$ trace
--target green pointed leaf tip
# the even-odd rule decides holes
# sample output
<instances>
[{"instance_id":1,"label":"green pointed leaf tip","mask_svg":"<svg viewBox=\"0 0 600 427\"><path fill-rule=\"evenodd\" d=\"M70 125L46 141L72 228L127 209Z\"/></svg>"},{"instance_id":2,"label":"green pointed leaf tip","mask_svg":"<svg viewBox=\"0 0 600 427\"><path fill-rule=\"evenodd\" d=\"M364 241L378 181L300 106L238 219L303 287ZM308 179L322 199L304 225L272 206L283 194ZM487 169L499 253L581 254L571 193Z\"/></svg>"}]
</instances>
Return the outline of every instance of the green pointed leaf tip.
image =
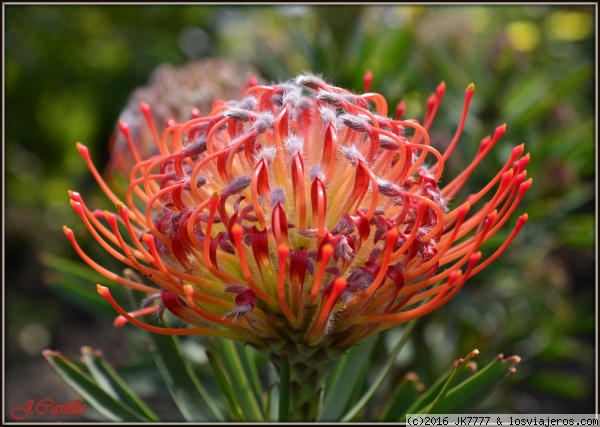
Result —
<instances>
[{"instance_id":1,"label":"green pointed leaf tip","mask_svg":"<svg viewBox=\"0 0 600 427\"><path fill-rule=\"evenodd\" d=\"M479 354L479 349L475 349L463 358L456 361L454 370L444 385L442 389L433 402L430 406L426 413L430 413L436 409L440 402L444 399L448 392L451 388L457 381L460 375L464 370L467 366L469 361L475 356Z\"/></svg>"},{"instance_id":2,"label":"green pointed leaf tip","mask_svg":"<svg viewBox=\"0 0 600 427\"><path fill-rule=\"evenodd\" d=\"M126 421L139 422L146 422L151 420L141 415L121 402L116 400L99 386L85 373L74 364L66 358L59 352L46 349L42 353L49 363L61 377L68 384L90 405L108 419L112 421L122 422Z\"/></svg>"},{"instance_id":3,"label":"green pointed leaf tip","mask_svg":"<svg viewBox=\"0 0 600 427\"><path fill-rule=\"evenodd\" d=\"M516 372L515 366L522 360L519 356L513 356L505 358L501 353L496 359L471 377L449 391L443 400L437 404L431 413L469 413L482 403L506 378Z\"/></svg>"},{"instance_id":4,"label":"green pointed leaf tip","mask_svg":"<svg viewBox=\"0 0 600 427\"><path fill-rule=\"evenodd\" d=\"M97 365L97 360L103 356L102 350L95 350L88 346L81 347L81 353L82 355L81 360L86 366L94 379L99 386L115 399L120 399L117 393L112 386L109 380L105 376L101 374Z\"/></svg>"},{"instance_id":5,"label":"green pointed leaf tip","mask_svg":"<svg viewBox=\"0 0 600 427\"><path fill-rule=\"evenodd\" d=\"M420 380L417 374L413 372L408 372L403 377L394 390L392 394L392 398L388 400L387 404L382 416L379 418L384 422L398 422L405 413L408 408L425 389L424 384L420 382Z\"/></svg>"},{"instance_id":6,"label":"green pointed leaf tip","mask_svg":"<svg viewBox=\"0 0 600 427\"><path fill-rule=\"evenodd\" d=\"M467 360L467 365L472 371L474 362L470 359L474 356L469 357L474 352L472 352L464 358L466 359L460 359L455 362L455 368L447 372L439 378L423 393L412 403L406 413L422 413L436 398L441 392L444 386L445 386L461 360L463 361ZM459 378L463 377L459 374Z\"/></svg>"},{"instance_id":7,"label":"green pointed leaf tip","mask_svg":"<svg viewBox=\"0 0 600 427\"><path fill-rule=\"evenodd\" d=\"M160 421L159 417L155 414L127 384L117 373L104 357L101 350L95 350L88 346L81 347L82 360L92 375L97 384L115 399L120 401L127 405L138 413L152 421L156 422Z\"/></svg>"}]
</instances>

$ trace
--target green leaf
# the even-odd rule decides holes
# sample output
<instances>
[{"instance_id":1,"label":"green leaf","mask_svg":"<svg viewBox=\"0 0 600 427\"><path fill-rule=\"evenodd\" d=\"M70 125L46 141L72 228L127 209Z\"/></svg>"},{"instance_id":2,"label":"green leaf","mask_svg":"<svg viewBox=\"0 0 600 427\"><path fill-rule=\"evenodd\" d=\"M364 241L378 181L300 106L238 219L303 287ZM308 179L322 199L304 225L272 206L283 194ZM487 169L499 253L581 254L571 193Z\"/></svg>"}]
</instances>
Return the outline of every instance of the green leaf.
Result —
<instances>
[{"instance_id":1,"label":"green leaf","mask_svg":"<svg viewBox=\"0 0 600 427\"><path fill-rule=\"evenodd\" d=\"M406 411L407 414L414 414L423 413L424 409L432 403L442 391L444 387L447 383L454 371L454 368L443 375L418 398ZM463 379L459 373L459 380ZM463 370L462 374L465 375Z\"/></svg>"},{"instance_id":2,"label":"green leaf","mask_svg":"<svg viewBox=\"0 0 600 427\"><path fill-rule=\"evenodd\" d=\"M350 350L338 363L341 364L341 368L336 367L335 370L337 378L329 384L330 390L326 390L326 398L321 412L318 418L319 421L336 421L340 419L346 409L351 404L351 399L362 385L369 366L365 361L370 360L372 352L377 341L377 337L372 336Z\"/></svg>"},{"instance_id":3,"label":"green leaf","mask_svg":"<svg viewBox=\"0 0 600 427\"><path fill-rule=\"evenodd\" d=\"M419 380L418 376L412 372L408 372L399 383L396 388L381 419L384 422L398 422L405 413L412 402L423 392L424 388L423 384Z\"/></svg>"},{"instance_id":4,"label":"green leaf","mask_svg":"<svg viewBox=\"0 0 600 427\"><path fill-rule=\"evenodd\" d=\"M469 413L485 400L507 377L516 371L515 367L520 361L519 356L512 356L507 359L500 355L496 359L480 371L462 383L450 390L443 400L436 404L434 409L428 413Z\"/></svg>"},{"instance_id":5,"label":"green leaf","mask_svg":"<svg viewBox=\"0 0 600 427\"><path fill-rule=\"evenodd\" d=\"M151 345L150 350L173 398L184 418L188 421L216 420L223 421L223 415L201 384L187 361L183 356L178 339L172 335L149 334Z\"/></svg>"},{"instance_id":6,"label":"green leaf","mask_svg":"<svg viewBox=\"0 0 600 427\"><path fill-rule=\"evenodd\" d=\"M470 353L463 359L459 359L456 364L455 368L440 392L433 402L429 407L425 413L435 413L435 411L439 405L446 396L450 389L458 380L460 375L466 367L469 360L480 352L476 349Z\"/></svg>"},{"instance_id":7,"label":"green leaf","mask_svg":"<svg viewBox=\"0 0 600 427\"><path fill-rule=\"evenodd\" d=\"M279 407L279 422L286 422L289 420L290 402L290 365L288 356L282 353L281 358L280 388Z\"/></svg>"},{"instance_id":8,"label":"green leaf","mask_svg":"<svg viewBox=\"0 0 600 427\"><path fill-rule=\"evenodd\" d=\"M48 254L41 254L41 263L49 270L45 272L45 281L52 286L52 290L60 294L80 308L107 317L114 317L114 311L98 293L94 285L96 283L105 281L104 277L96 273L90 268L63 258Z\"/></svg>"},{"instance_id":9,"label":"green leaf","mask_svg":"<svg viewBox=\"0 0 600 427\"><path fill-rule=\"evenodd\" d=\"M83 362L89 370L98 385L114 398L121 401L150 420L156 422L161 421L158 417L135 393L123 380L103 357L99 351L95 351L89 347L82 347Z\"/></svg>"},{"instance_id":10,"label":"green leaf","mask_svg":"<svg viewBox=\"0 0 600 427\"><path fill-rule=\"evenodd\" d=\"M349 422L366 404L372 397L387 377L399 354L406 343L416 323L414 320L406 329L404 333L394 347L389 355L385 364L367 392L362 397L344 416L341 420L343 422Z\"/></svg>"},{"instance_id":11,"label":"green leaf","mask_svg":"<svg viewBox=\"0 0 600 427\"><path fill-rule=\"evenodd\" d=\"M127 421L130 422L134 421L139 422L150 421L127 406L123 403L118 401L109 394L98 385L86 374L82 371L73 363L64 358L60 353L49 350L45 350L43 354L51 365L64 380L92 406L99 412L111 421L123 422Z\"/></svg>"},{"instance_id":12,"label":"green leaf","mask_svg":"<svg viewBox=\"0 0 600 427\"><path fill-rule=\"evenodd\" d=\"M234 386L232 389L236 400L240 405L244 414L245 420L254 422L264 420L264 415L253 393L248 391L251 391L250 383L237 350L235 343L229 340L221 340L219 348L220 350L219 355L230 381Z\"/></svg>"},{"instance_id":13,"label":"green leaf","mask_svg":"<svg viewBox=\"0 0 600 427\"><path fill-rule=\"evenodd\" d=\"M272 403L274 399L273 394L274 396L274 391L276 387L274 383L268 388L267 393L265 407L266 419L267 421L271 421L275 418L276 414L272 412L276 409Z\"/></svg>"},{"instance_id":14,"label":"green leaf","mask_svg":"<svg viewBox=\"0 0 600 427\"><path fill-rule=\"evenodd\" d=\"M213 352L209 350L206 350L207 357L212 370L219 385L225 396L230 408L231 413L235 420L243 421L244 419L243 415L233 393L232 387L224 373L222 366L220 365Z\"/></svg>"},{"instance_id":15,"label":"green leaf","mask_svg":"<svg viewBox=\"0 0 600 427\"><path fill-rule=\"evenodd\" d=\"M67 258L57 256L50 253L42 253L40 256L41 263L50 269L64 273L84 280L90 283L95 283L102 280L106 281L106 278L85 264L78 261L76 262L72 261ZM92 287L93 290L96 294L94 286Z\"/></svg>"},{"instance_id":16,"label":"green leaf","mask_svg":"<svg viewBox=\"0 0 600 427\"><path fill-rule=\"evenodd\" d=\"M251 359L248 353L251 349L244 344L240 343L235 343L242 365L249 378L251 388L257 401L261 402L263 396L263 392L258 373L258 369L256 363L256 358ZM267 416L265 415L269 412L264 411L263 415Z\"/></svg>"}]
</instances>

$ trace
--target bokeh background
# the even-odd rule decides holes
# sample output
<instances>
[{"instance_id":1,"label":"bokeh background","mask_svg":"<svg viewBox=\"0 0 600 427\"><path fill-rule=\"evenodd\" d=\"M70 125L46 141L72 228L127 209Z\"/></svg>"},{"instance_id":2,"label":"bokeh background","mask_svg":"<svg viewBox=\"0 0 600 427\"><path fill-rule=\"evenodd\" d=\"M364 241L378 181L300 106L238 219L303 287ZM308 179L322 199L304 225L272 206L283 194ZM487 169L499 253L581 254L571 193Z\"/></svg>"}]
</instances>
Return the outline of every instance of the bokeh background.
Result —
<instances>
[{"instance_id":1,"label":"bokeh background","mask_svg":"<svg viewBox=\"0 0 600 427\"><path fill-rule=\"evenodd\" d=\"M62 224L69 225L94 257L102 257L69 205L67 189L85 192L90 205L111 209L110 203L99 195L74 142L85 142L100 169L107 165L114 126L135 88L148 84L154 69L163 63L180 68L191 61L221 58L205 71L194 74L202 83L185 82L190 91L231 90L244 85L250 72L265 81L284 81L307 69L323 75L330 83L360 91L365 70L374 73L372 89L383 94L391 106L404 99L409 117L422 118L427 97L443 79L448 90L432 132L434 146L450 140L459 118L464 89L474 81L476 90L460 147L448 169L448 177L460 171L476 151L480 140L502 123L509 125L505 136L470 181L472 190L481 187L517 144L524 142L532 157L528 169L534 183L517 212L530 214L528 223L509 250L499 260L473 279L451 303L421 321L381 393L387 393L397 378L412 369L427 386L451 366L452 361L478 347L482 366L500 353L523 357L517 373L479 409L483 412L540 413L597 413L596 367L597 301L595 246L596 174L595 82L597 5L461 6L53 6L3 5L5 22L4 236L5 414L29 398L65 401L76 397L46 363L40 352L49 347L75 358L84 344L100 350L158 411L172 408L168 395L162 395L156 376L136 342L136 331L112 328L113 311L96 299L94 277L78 259L62 231ZM190 103L185 91L165 91L182 104ZM396 332L392 331L379 345L391 342ZM75 280L67 272L77 272Z\"/></svg>"}]
</instances>

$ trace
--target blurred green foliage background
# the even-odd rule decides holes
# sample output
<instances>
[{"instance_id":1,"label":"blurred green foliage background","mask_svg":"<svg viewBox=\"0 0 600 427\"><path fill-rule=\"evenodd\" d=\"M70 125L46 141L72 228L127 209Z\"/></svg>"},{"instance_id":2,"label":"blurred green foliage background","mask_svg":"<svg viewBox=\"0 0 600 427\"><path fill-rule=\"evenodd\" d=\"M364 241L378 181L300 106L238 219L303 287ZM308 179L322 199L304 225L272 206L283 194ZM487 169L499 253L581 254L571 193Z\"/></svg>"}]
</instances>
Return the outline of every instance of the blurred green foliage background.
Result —
<instances>
[{"instance_id":1,"label":"blurred green foliage background","mask_svg":"<svg viewBox=\"0 0 600 427\"><path fill-rule=\"evenodd\" d=\"M109 160L108 143L118 118L134 88L145 85L152 71L163 62L181 66L192 60L219 56L256 69L266 81L284 81L306 70L321 74L333 84L360 91L365 70L373 71L373 91L383 93L391 107L405 99L408 117L422 118L427 98L442 79L448 88L432 133L433 143L439 146L451 139L459 119L464 88L474 81L476 92L458 152L445 173L451 178L472 158L482 138L504 122L508 132L475 174L459 200L488 180L514 147L524 141L532 159L527 170L535 182L517 212L529 212L529 222L509 250L495 263L473 279L450 304L419 322L408 349L397 362L396 375L413 369L427 385L450 366L452 361L479 347L484 362L500 352L522 356L517 375L481 409L486 412L563 413L592 413L595 407L595 296L595 115L596 7L592 5L466 6L81 6L5 5L5 300L7 391L14 390L6 406L47 395L42 378L53 375L39 352L48 346L72 356L83 343L101 348L121 362L124 370L140 362L121 345L129 331L111 329L112 311L85 305L51 285L58 277L41 263L46 253L78 260L60 227L67 223L84 242L87 234L69 205L67 189L97 196L97 189L74 145L77 140L87 144L100 168ZM88 197L92 206L112 208L106 199ZM37 378L40 382L24 388L25 378ZM94 293L95 283L82 284Z\"/></svg>"}]
</instances>

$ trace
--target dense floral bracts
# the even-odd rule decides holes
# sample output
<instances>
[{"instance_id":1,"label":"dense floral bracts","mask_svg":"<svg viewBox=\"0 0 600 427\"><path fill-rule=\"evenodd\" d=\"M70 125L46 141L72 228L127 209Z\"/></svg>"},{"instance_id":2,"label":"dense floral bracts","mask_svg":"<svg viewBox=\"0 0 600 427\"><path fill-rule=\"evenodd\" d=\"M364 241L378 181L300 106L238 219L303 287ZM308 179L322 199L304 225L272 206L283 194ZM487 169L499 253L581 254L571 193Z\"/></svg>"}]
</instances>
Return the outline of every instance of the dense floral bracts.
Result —
<instances>
[{"instance_id":1,"label":"dense floral bracts","mask_svg":"<svg viewBox=\"0 0 600 427\"><path fill-rule=\"evenodd\" d=\"M442 83L429 99L423 122L403 118L403 103L397 107L393 118L388 117L387 101L377 93L354 94L307 74L287 83L270 86L252 85L240 101L214 102L211 114L205 117L197 115L185 123L166 122L166 130L153 121L149 104L140 105L158 153L146 159L128 142L136 162L129 175L129 185L122 199L112 192L94 166L87 148L78 143L78 148L104 192L116 206L116 213L89 209L80 193L70 192L72 206L104 249L128 267L141 273L146 280L111 272L88 257L79 247L70 228L64 231L85 261L112 281L148 294L138 310L129 313L122 309L105 286L98 286L99 292L120 314L117 326L129 322L156 333L214 335L242 341L268 352L280 351L291 343L306 349L344 350L372 334L430 313L454 297L468 279L492 263L510 244L528 217L519 216L512 232L495 252L482 254L480 247L504 226L531 184L524 171L529 159L522 144L514 148L510 157L488 184L461 203L453 200L473 172L505 132L504 124L483 140L473 160L459 175L439 186L446 162L459 141L475 86L470 85L465 92L464 109L456 134L442 154L431 145L428 131L440 106L446 86ZM149 325L142 319L150 314L161 317L166 309L189 327L163 328ZM130 138L125 123L120 124L125 138ZM370 72L365 79L366 89L370 84Z\"/></svg>"}]
</instances>

